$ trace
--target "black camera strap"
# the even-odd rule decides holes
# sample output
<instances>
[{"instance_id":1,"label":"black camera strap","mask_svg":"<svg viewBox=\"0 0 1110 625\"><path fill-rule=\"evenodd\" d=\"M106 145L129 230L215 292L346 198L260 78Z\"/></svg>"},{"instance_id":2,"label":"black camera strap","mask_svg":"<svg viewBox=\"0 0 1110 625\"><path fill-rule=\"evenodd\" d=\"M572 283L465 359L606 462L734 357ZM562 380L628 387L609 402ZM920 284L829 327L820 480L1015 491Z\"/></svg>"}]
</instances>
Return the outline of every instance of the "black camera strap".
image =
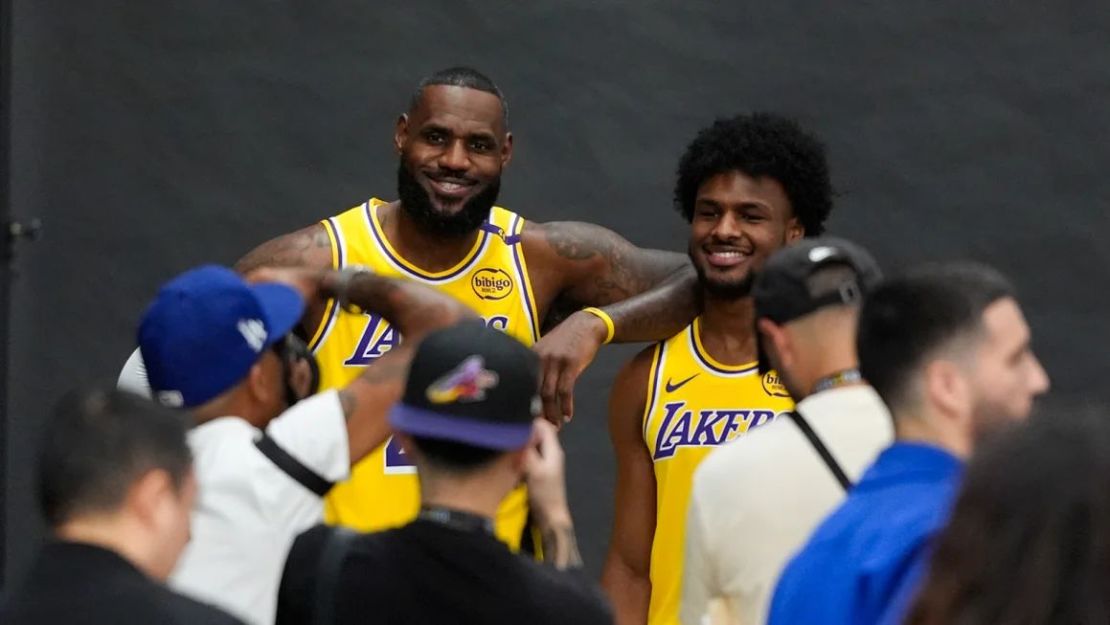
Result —
<instances>
[{"instance_id":1,"label":"black camera strap","mask_svg":"<svg viewBox=\"0 0 1110 625\"><path fill-rule=\"evenodd\" d=\"M282 471L291 478L318 496L322 498L333 488L334 483L327 480L292 456L267 434L263 432L254 442L256 448Z\"/></svg>"},{"instance_id":2,"label":"black camera strap","mask_svg":"<svg viewBox=\"0 0 1110 625\"><path fill-rule=\"evenodd\" d=\"M797 410L786 413L800 430L828 468L842 488L847 492L852 488L853 484L827 447L808 422Z\"/></svg>"}]
</instances>

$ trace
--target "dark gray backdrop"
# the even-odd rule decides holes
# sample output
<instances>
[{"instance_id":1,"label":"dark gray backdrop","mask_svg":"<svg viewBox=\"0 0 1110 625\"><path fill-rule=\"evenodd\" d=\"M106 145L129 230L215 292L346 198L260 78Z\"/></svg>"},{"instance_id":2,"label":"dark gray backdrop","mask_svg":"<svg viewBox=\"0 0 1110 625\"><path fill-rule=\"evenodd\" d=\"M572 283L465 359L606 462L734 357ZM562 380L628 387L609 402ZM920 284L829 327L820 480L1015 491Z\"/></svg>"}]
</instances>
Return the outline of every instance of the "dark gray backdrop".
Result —
<instances>
[{"instance_id":1,"label":"dark gray backdrop","mask_svg":"<svg viewBox=\"0 0 1110 625\"><path fill-rule=\"evenodd\" d=\"M842 192L830 230L863 241L891 268L928 258L971 257L993 262L1014 277L1021 290L1039 350L1059 392L1110 398L1105 384L1110 256L1099 236L1109 227L1110 73L1107 13L1077 3L859 2L839 7L795 0L759 3L566 0L555 2L410 1L401 6L339 0L198 0L182 2L15 0L13 45L12 214L17 218L40 216L46 221L45 238L18 257L12 305L6 541L9 573L24 564L37 535L29 468L38 421L61 391L80 382L111 379L131 348L137 315L160 281L200 261L231 262L256 243L361 202L371 194L393 198L392 124L420 76L447 65L469 63L491 74L508 95L517 150L503 186L502 203L534 220L583 219L609 226L638 244L683 250L687 228L669 206L676 157L695 131L718 115L767 108L797 115L828 141L835 182ZM593 571L600 567L611 518L612 466L603 416L608 382L631 348L608 349L579 386L578 419L566 430L571 492L583 550Z\"/></svg>"}]
</instances>

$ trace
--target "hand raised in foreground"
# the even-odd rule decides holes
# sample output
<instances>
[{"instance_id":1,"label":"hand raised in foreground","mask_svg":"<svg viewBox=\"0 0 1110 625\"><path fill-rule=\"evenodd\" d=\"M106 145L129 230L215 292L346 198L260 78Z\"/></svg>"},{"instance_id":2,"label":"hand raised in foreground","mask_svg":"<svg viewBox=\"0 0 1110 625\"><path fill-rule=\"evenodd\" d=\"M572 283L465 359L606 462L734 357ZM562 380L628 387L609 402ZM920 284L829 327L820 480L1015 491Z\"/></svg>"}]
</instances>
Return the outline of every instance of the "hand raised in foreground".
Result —
<instances>
[{"instance_id":1,"label":"hand raised in foreground","mask_svg":"<svg viewBox=\"0 0 1110 625\"><path fill-rule=\"evenodd\" d=\"M575 537L572 519L567 501L565 481L565 456L560 444L555 426L542 419L535 419L533 443L525 451L525 470L530 506L541 534L544 561L552 563L557 569L578 568L582 563Z\"/></svg>"}]
</instances>

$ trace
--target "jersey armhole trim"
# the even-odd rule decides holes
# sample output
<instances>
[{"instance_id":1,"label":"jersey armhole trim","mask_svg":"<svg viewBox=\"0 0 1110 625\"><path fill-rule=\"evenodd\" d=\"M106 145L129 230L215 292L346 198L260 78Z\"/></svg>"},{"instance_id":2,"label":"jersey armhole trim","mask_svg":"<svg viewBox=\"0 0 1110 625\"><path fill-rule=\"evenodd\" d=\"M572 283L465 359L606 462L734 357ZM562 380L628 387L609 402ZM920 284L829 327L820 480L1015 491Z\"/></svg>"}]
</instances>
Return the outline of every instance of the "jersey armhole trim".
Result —
<instances>
[{"instance_id":1,"label":"jersey armhole trim","mask_svg":"<svg viewBox=\"0 0 1110 625\"><path fill-rule=\"evenodd\" d=\"M666 346L664 342L656 343L652 365L649 371L649 382L644 411L642 419L643 427L643 437L646 444L650 445L647 436L650 425L650 420L656 404L659 393L659 387L662 374L665 367L665 356Z\"/></svg>"},{"instance_id":2,"label":"jersey armhole trim","mask_svg":"<svg viewBox=\"0 0 1110 625\"><path fill-rule=\"evenodd\" d=\"M314 354L323 343L334 324L339 312L339 308L335 299L329 299L320 323L308 344L309 350ZM341 270L346 264L345 251L343 247L341 233L334 217L322 221L331 243L332 255L332 269Z\"/></svg>"},{"instance_id":3,"label":"jersey armhole trim","mask_svg":"<svg viewBox=\"0 0 1110 625\"><path fill-rule=\"evenodd\" d=\"M538 342L540 337L538 312L535 303L535 298L531 286L521 241L511 244L513 259L518 278L522 284L523 306L527 316L529 317L533 341ZM510 236L518 236L523 230L525 220L517 214L513 214L513 220L509 227Z\"/></svg>"}]
</instances>

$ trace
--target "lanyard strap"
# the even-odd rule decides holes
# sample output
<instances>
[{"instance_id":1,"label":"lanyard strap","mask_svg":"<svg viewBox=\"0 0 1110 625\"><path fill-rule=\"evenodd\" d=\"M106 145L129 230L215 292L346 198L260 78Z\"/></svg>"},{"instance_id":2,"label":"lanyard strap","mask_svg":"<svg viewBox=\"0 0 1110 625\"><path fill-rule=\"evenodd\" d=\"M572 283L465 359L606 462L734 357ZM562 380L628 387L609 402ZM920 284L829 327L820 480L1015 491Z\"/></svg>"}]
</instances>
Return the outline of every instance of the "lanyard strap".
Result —
<instances>
[{"instance_id":1,"label":"lanyard strap","mask_svg":"<svg viewBox=\"0 0 1110 625\"><path fill-rule=\"evenodd\" d=\"M815 394L824 391L841 386L858 383L863 380L862 376L858 368L852 368L836 372L831 375L819 379L815 384L811 394Z\"/></svg>"},{"instance_id":2,"label":"lanyard strap","mask_svg":"<svg viewBox=\"0 0 1110 625\"><path fill-rule=\"evenodd\" d=\"M468 532L480 532L494 536L494 523L490 518L449 508L437 506L426 506L421 509L418 518Z\"/></svg>"}]
</instances>

